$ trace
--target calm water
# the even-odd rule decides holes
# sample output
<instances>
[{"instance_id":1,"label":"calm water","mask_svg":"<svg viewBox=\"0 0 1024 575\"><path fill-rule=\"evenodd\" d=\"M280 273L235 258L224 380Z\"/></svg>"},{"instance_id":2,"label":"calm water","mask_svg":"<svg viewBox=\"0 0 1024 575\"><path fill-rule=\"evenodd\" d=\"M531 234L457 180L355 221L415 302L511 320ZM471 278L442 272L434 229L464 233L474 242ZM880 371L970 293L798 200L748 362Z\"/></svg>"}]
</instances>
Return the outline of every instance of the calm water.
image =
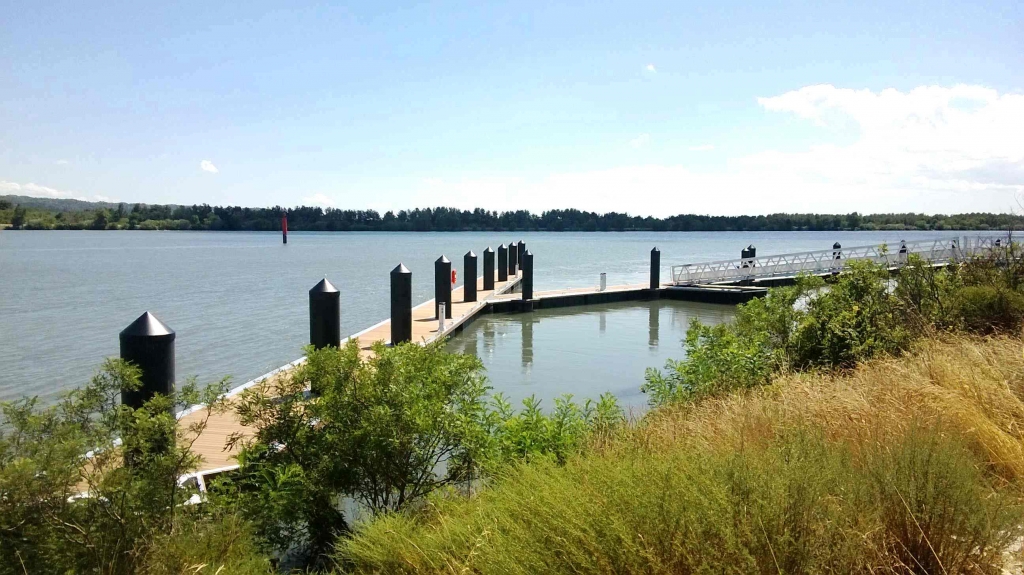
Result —
<instances>
[{"instance_id":1,"label":"calm water","mask_svg":"<svg viewBox=\"0 0 1024 575\"><path fill-rule=\"evenodd\" d=\"M237 385L297 358L308 337L308 289L326 275L341 291L343 334L354 333L385 318L388 313L388 272L401 261L412 270L416 303L432 298L432 262L443 252L460 268L464 252L523 239L535 256L536 290L597 285L599 272L607 272L609 285L647 281L649 249L656 245L662 250L663 278L668 279L668 266L676 263L733 258L750 242L757 246L759 255L829 248L835 240L849 246L956 235L933 232L603 233L291 233L288 246L282 245L278 233L212 232L180 232L0 231L0 400L34 393L49 398L63 390L85 383L105 357L118 355L117 333L147 309L177 331L177 370L180 378L194 374L203 382L230 375ZM641 316L636 337L644 344L647 321ZM631 369L627 385L633 387L637 380ZM566 342L559 349L572 349Z\"/></svg>"},{"instance_id":2,"label":"calm water","mask_svg":"<svg viewBox=\"0 0 1024 575\"><path fill-rule=\"evenodd\" d=\"M481 316L447 344L450 350L478 355L484 363L492 388L503 393L518 407L522 399L534 395L548 408L553 407L553 398L569 392L578 400L588 398L597 399L601 393L612 391L626 409L641 410L647 405L647 396L639 391L647 367L663 367L666 359L682 358L682 339L691 320L696 318L711 324L730 320L734 314L734 306L661 300L652 302L631 302L554 310L542 310L529 314Z\"/></svg>"}]
</instances>

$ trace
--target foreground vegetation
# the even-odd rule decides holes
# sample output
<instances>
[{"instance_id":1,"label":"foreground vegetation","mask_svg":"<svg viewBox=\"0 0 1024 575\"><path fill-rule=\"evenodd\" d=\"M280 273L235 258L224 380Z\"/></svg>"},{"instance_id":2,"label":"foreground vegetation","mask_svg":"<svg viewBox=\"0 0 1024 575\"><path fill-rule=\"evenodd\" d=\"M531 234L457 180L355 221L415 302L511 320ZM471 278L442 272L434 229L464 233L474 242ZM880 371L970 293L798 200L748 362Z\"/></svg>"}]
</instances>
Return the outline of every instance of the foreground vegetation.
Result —
<instances>
[{"instance_id":1,"label":"foreground vegetation","mask_svg":"<svg viewBox=\"0 0 1024 575\"><path fill-rule=\"evenodd\" d=\"M740 307L735 322L717 327L693 323L685 341L686 357L645 375L652 411L629 423L611 398L580 404L564 397L549 411L530 400L517 412L501 397L489 398L479 360L426 345L377 346L368 361L356 345L313 351L302 369L247 391L228 404L208 391L213 410L232 409L255 433L237 440L241 468L202 497L175 479L197 463L186 447L202 426L177 430L168 409L172 401L198 400L194 386L133 411L116 402L116 389L137 384L137 371L119 362L110 362L91 384L52 408L40 409L31 399L4 405L0 433L0 573L47 572L156 573L263 573L290 568L361 573L782 573L996 573L1019 557L1024 515L1024 259L1014 245L991 258L939 270L914 259L893 279L882 269L863 264L829 281L807 279Z\"/></svg>"},{"instance_id":2,"label":"foreground vegetation","mask_svg":"<svg viewBox=\"0 0 1024 575\"><path fill-rule=\"evenodd\" d=\"M847 374L792 374L781 377L769 388L664 407L561 467L549 462L513 466L473 499L440 493L417 513L388 515L361 527L338 547L338 562L359 573L999 573L1007 550L1022 534L1021 480L1024 469L1024 368L1020 339L959 337L922 342L909 359L874 360Z\"/></svg>"},{"instance_id":3,"label":"foreground vegetation","mask_svg":"<svg viewBox=\"0 0 1024 575\"><path fill-rule=\"evenodd\" d=\"M0 197L0 227L6 224L15 229L237 230L260 231L279 231L281 215L287 213L290 229L296 231L481 231L485 230L560 231L781 231L804 230L975 230L1004 229L1024 223L1021 217L1010 214L971 213L950 215L902 214L775 214L756 216L718 216L683 214L663 218L643 217L613 212L602 214L571 209L546 211L538 215L524 210L500 212L480 209L468 210L441 207L381 213L373 210L349 210L314 207L295 207L246 208L237 206L116 204L20 197Z\"/></svg>"}]
</instances>

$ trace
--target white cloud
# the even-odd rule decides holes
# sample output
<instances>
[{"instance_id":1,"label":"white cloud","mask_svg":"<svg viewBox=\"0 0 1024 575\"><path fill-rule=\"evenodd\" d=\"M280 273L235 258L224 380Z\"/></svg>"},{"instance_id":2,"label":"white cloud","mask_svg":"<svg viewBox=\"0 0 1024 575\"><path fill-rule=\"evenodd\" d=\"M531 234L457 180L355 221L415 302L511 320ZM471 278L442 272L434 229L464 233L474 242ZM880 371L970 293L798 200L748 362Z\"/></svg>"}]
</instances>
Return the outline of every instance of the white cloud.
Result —
<instances>
[{"instance_id":1,"label":"white cloud","mask_svg":"<svg viewBox=\"0 0 1024 575\"><path fill-rule=\"evenodd\" d=\"M302 198L301 203L305 206L310 206L333 207L336 203L332 198L322 193L316 193L314 195Z\"/></svg>"},{"instance_id":2,"label":"white cloud","mask_svg":"<svg viewBox=\"0 0 1024 575\"><path fill-rule=\"evenodd\" d=\"M55 164L58 165L68 165L69 163L69 161L65 159L62 159L55 161Z\"/></svg>"},{"instance_id":3,"label":"white cloud","mask_svg":"<svg viewBox=\"0 0 1024 575\"><path fill-rule=\"evenodd\" d=\"M457 207L474 208L486 197L488 209L519 209L525 206L535 211L572 207L596 211L624 211L662 216L683 213L744 214L783 212L826 212L830 213L908 211L939 213L978 211L1006 212L1018 208L1017 200L1024 192L1024 94L1004 94L979 86L921 87L905 92L840 89L832 86L811 86L757 101L768 113L791 113L822 126L855 126L858 137L851 143L839 145L824 142L798 151L765 150L746 156L727 159L724 167L702 169L688 165L630 165L590 171L557 173L534 179L492 177L467 180L435 180L427 184L426 197L443 197ZM832 131L822 135L832 140Z\"/></svg>"},{"instance_id":4,"label":"white cloud","mask_svg":"<svg viewBox=\"0 0 1024 575\"><path fill-rule=\"evenodd\" d=\"M89 200L78 192L61 190L33 183L21 184L14 182L0 180L0 193L33 197L37 197L61 199L73 199L87 201Z\"/></svg>"},{"instance_id":5,"label":"white cloud","mask_svg":"<svg viewBox=\"0 0 1024 575\"><path fill-rule=\"evenodd\" d=\"M650 135L645 133L629 141L629 145L634 149L638 149L646 145L650 142Z\"/></svg>"},{"instance_id":6,"label":"white cloud","mask_svg":"<svg viewBox=\"0 0 1024 575\"><path fill-rule=\"evenodd\" d=\"M648 64L644 67L648 72L655 73L656 69L654 64Z\"/></svg>"},{"instance_id":7,"label":"white cloud","mask_svg":"<svg viewBox=\"0 0 1024 575\"><path fill-rule=\"evenodd\" d=\"M714 145L708 144L692 146L687 149L690 151L710 151L714 149Z\"/></svg>"},{"instance_id":8,"label":"white cloud","mask_svg":"<svg viewBox=\"0 0 1024 575\"><path fill-rule=\"evenodd\" d=\"M219 171L217 167L209 160L202 160L200 163L200 167L203 171L211 173L218 173Z\"/></svg>"}]
</instances>

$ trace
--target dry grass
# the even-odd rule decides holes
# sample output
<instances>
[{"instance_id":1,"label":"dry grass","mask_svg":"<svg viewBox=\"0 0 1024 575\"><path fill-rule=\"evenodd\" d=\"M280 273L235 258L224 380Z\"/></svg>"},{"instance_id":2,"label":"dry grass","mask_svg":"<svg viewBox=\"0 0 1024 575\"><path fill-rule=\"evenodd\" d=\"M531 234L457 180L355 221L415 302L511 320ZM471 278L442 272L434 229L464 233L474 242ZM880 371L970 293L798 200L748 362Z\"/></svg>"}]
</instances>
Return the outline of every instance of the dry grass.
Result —
<instances>
[{"instance_id":1,"label":"dry grass","mask_svg":"<svg viewBox=\"0 0 1024 575\"><path fill-rule=\"evenodd\" d=\"M921 340L914 352L901 358L871 361L844 375L803 373L780 376L771 386L693 404L655 410L642 424L631 429L625 444L657 449L680 443L706 448L732 449L796 426L812 425L822 428L830 439L855 445L903 436L909 425L938 426L959 431L967 445L1000 477L1008 481L1024 480L1024 340L1008 337L945 336Z\"/></svg>"}]
</instances>

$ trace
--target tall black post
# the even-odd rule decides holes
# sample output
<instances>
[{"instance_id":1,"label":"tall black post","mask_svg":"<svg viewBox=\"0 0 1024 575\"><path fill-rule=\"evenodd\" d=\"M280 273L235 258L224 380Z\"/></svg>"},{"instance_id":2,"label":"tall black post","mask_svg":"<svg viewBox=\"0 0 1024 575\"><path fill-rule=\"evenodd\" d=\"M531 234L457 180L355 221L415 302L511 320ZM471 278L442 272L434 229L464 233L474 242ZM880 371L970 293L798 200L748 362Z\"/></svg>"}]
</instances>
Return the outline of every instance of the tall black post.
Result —
<instances>
[{"instance_id":1,"label":"tall black post","mask_svg":"<svg viewBox=\"0 0 1024 575\"><path fill-rule=\"evenodd\" d=\"M329 346L340 347L340 292L325 278L309 290L309 307L310 343L316 349L321 349Z\"/></svg>"},{"instance_id":2,"label":"tall black post","mask_svg":"<svg viewBox=\"0 0 1024 575\"><path fill-rule=\"evenodd\" d=\"M522 267L523 260L526 252L526 245L524 241L520 240L517 244L518 251L517 256L517 260L519 264L520 270Z\"/></svg>"},{"instance_id":3,"label":"tall black post","mask_svg":"<svg viewBox=\"0 0 1024 575\"><path fill-rule=\"evenodd\" d=\"M650 273L650 290L658 290L660 286L660 251L656 246L651 250Z\"/></svg>"},{"instance_id":4,"label":"tall black post","mask_svg":"<svg viewBox=\"0 0 1024 575\"><path fill-rule=\"evenodd\" d=\"M391 342L396 345L400 343L411 341L412 337L412 283L411 272L402 264L400 264L390 272L391 290Z\"/></svg>"},{"instance_id":5,"label":"tall black post","mask_svg":"<svg viewBox=\"0 0 1024 575\"><path fill-rule=\"evenodd\" d=\"M514 277L517 275L517 271L519 267L518 260L518 244L516 243L509 244L508 257L508 272L509 276Z\"/></svg>"},{"instance_id":6,"label":"tall black post","mask_svg":"<svg viewBox=\"0 0 1024 575\"><path fill-rule=\"evenodd\" d=\"M156 394L170 395L174 390L175 370L175 353L174 348L175 332L147 311L119 333L120 353L121 359L131 362L141 370L141 387L136 390L121 389L121 403L134 408L139 408Z\"/></svg>"},{"instance_id":7,"label":"tall black post","mask_svg":"<svg viewBox=\"0 0 1024 575\"><path fill-rule=\"evenodd\" d=\"M464 302L473 302L477 301L477 256L473 251L469 251L464 256Z\"/></svg>"},{"instance_id":8,"label":"tall black post","mask_svg":"<svg viewBox=\"0 0 1024 575\"><path fill-rule=\"evenodd\" d=\"M494 290L494 282L495 266L494 251L488 246L483 253L483 291L490 291Z\"/></svg>"},{"instance_id":9,"label":"tall black post","mask_svg":"<svg viewBox=\"0 0 1024 575\"><path fill-rule=\"evenodd\" d=\"M451 274L452 267L450 260L443 255L435 261L435 318L439 318L439 304L445 303L445 319L452 319Z\"/></svg>"},{"instance_id":10,"label":"tall black post","mask_svg":"<svg viewBox=\"0 0 1024 575\"><path fill-rule=\"evenodd\" d=\"M532 300L533 298L534 277L533 254L528 251L524 253L523 268L522 297L523 300Z\"/></svg>"},{"instance_id":11,"label":"tall black post","mask_svg":"<svg viewBox=\"0 0 1024 575\"><path fill-rule=\"evenodd\" d=\"M498 258L497 266L498 272L498 281L503 282L507 281L508 277L508 250L504 244L501 244L497 250Z\"/></svg>"}]
</instances>

